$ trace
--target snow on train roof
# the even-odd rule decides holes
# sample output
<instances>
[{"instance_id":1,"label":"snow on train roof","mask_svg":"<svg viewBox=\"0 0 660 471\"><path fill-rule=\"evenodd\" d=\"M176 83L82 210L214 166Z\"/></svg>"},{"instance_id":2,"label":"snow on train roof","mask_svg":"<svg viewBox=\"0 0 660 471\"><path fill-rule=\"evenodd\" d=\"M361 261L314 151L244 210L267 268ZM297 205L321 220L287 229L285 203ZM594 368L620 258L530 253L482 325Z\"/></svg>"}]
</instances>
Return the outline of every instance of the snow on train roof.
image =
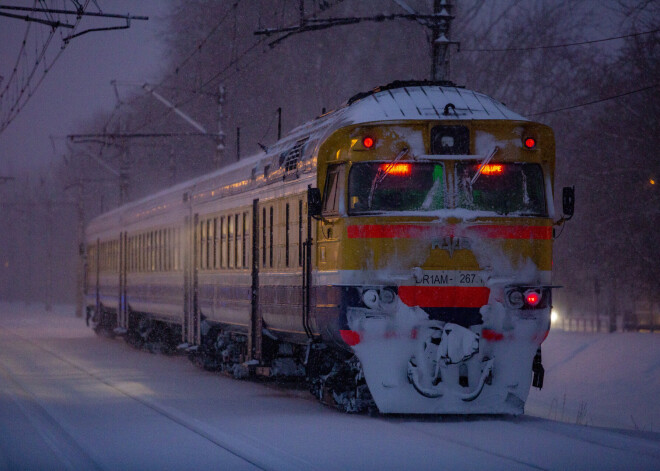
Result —
<instances>
[{"instance_id":1,"label":"snow on train roof","mask_svg":"<svg viewBox=\"0 0 660 471\"><path fill-rule=\"evenodd\" d=\"M399 88L389 88L371 93L349 105L346 113L353 122L361 122L383 120L414 119L450 119L483 120L494 119L523 120L527 119L509 109L504 105L486 95L459 87L435 86L404 86Z\"/></svg>"}]
</instances>

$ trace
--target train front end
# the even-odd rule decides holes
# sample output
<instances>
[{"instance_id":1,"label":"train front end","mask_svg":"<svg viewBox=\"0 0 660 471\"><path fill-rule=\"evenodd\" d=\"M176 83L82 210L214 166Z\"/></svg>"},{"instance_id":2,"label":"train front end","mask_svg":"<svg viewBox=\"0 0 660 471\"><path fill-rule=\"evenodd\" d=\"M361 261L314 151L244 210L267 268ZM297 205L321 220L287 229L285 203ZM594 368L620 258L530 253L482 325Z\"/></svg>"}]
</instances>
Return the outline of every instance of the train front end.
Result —
<instances>
[{"instance_id":1,"label":"train front end","mask_svg":"<svg viewBox=\"0 0 660 471\"><path fill-rule=\"evenodd\" d=\"M531 384L543 384L540 347L550 328L553 206L554 138L550 127L523 120L466 120L454 119L355 124L336 131L321 147L318 158L319 184L323 197L323 211L317 227L316 260L317 308L314 316L320 332L341 348L350 349L359 359L369 390L380 412L386 413L463 414L522 414Z\"/></svg>"}]
</instances>

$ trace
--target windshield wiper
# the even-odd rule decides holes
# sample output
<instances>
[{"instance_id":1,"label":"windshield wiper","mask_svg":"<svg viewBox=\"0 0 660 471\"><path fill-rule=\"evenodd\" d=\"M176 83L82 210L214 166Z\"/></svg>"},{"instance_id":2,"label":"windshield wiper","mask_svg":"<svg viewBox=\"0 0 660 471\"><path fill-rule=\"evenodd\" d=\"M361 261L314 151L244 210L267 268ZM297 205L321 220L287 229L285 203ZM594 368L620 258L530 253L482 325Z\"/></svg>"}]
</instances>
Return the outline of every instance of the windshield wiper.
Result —
<instances>
[{"instance_id":1,"label":"windshield wiper","mask_svg":"<svg viewBox=\"0 0 660 471\"><path fill-rule=\"evenodd\" d=\"M370 210L375 190L384 180L389 174L388 172L393 168L396 163L400 160L407 154L409 150L408 148L403 148L399 153L394 160L387 164L384 170L381 170L380 166L375 176L371 186L370 191L367 203Z\"/></svg>"},{"instance_id":2,"label":"windshield wiper","mask_svg":"<svg viewBox=\"0 0 660 471\"><path fill-rule=\"evenodd\" d=\"M491 153L486 156L486 157L481 163L475 174L472 178L470 182L470 186L472 186L478 178L482 172L483 168L491 161L495 154L499 151L499 147L495 146Z\"/></svg>"}]
</instances>

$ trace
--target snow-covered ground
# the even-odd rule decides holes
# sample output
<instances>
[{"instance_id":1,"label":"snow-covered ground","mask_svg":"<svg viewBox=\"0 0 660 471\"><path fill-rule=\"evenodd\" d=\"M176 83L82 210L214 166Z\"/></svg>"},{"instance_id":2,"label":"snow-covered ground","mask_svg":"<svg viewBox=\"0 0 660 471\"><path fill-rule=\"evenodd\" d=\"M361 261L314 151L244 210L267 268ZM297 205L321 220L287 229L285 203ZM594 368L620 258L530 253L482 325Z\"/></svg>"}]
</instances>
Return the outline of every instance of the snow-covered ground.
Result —
<instances>
[{"instance_id":1,"label":"snow-covered ground","mask_svg":"<svg viewBox=\"0 0 660 471\"><path fill-rule=\"evenodd\" d=\"M660 432L660 340L660 333L581 333L553 330L543 345L543 361L546 372L544 388L540 390L532 388L526 407L526 413L553 420L559 420L583 425Z\"/></svg>"},{"instance_id":2,"label":"snow-covered ground","mask_svg":"<svg viewBox=\"0 0 660 471\"><path fill-rule=\"evenodd\" d=\"M386 469L599 469L660 470L660 412L656 401L659 395L660 334L583 334L552 332L543 349L547 383L542 391L530 393L527 417L469 417L356 416L343 414L322 405L304 390L249 381L239 381L197 369L183 357L154 355L132 349L122 341L96 337L68 307L60 307L48 314L38 305L0 304L0 469Z\"/></svg>"}]
</instances>

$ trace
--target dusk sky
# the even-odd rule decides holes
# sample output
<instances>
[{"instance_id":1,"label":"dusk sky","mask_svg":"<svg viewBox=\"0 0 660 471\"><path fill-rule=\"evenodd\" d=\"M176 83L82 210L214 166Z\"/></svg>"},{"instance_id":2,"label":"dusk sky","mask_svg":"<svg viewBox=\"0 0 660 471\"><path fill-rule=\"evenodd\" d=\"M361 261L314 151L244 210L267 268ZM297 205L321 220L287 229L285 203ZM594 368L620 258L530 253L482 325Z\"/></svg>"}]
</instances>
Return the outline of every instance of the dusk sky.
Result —
<instances>
[{"instance_id":1,"label":"dusk sky","mask_svg":"<svg viewBox=\"0 0 660 471\"><path fill-rule=\"evenodd\" d=\"M126 0L96 1L104 13L127 14L150 17L148 21L132 21L129 29L88 33L72 40L34 95L16 118L0 135L0 175L7 176L26 169L45 168L55 159L60 159L65 150L63 137L69 134L79 132L79 128L98 112L111 110L117 101L110 80L141 83L156 80L163 65L163 43L159 40L164 18L171 3L165 0L144 0L137 2ZM5 77L0 89L5 87L17 58L28 23L22 20L0 17L0 76ZM121 19L84 19L77 32L92 27L119 26L125 24ZM52 41L46 56L49 61L60 51L62 42L59 32ZM40 29L39 34L46 38L50 26L32 23L31 35ZM135 92L136 88L121 86L118 91L124 99ZM32 6L32 1L13 0L1 4L16 6ZM58 2L51 4L53 8L71 8L71 2ZM51 135L56 137L57 154L55 154L49 138ZM93 4L87 11L98 11ZM34 82L43 74L39 69Z\"/></svg>"}]
</instances>

